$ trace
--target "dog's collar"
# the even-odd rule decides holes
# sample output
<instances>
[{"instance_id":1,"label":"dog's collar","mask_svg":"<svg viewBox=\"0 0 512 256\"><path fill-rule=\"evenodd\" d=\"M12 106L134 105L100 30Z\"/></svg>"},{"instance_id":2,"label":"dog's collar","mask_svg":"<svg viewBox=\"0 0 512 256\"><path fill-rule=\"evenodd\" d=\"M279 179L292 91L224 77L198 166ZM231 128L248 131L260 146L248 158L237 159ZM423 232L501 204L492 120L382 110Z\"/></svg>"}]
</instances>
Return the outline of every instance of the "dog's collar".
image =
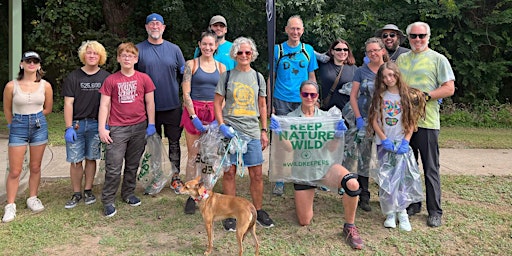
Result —
<instances>
[{"instance_id":1,"label":"dog's collar","mask_svg":"<svg viewBox=\"0 0 512 256\"><path fill-rule=\"evenodd\" d=\"M204 189L204 191L202 195L200 195L196 198L194 198L194 202L195 201L197 202L202 200L203 199L207 199L209 197L208 190Z\"/></svg>"}]
</instances>

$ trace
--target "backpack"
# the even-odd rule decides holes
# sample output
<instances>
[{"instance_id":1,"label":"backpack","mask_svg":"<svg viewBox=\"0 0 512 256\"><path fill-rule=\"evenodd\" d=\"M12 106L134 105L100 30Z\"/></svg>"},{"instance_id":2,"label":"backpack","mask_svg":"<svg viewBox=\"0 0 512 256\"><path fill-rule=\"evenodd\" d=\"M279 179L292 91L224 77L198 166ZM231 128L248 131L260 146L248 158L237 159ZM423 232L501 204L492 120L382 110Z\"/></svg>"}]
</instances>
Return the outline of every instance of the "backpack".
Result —
<instances>
[{"instance_id":1,"label":"backpack","mask_svg":"<svg viewBox=\"0 0 512 256\"><path fill-rule=\"evenodd\" d=\"M300 53L304 54L308 61L308 62L310 61L310 57L305 48L305 44L303 43L301 43L301 50L298 52L296 52L285 54L284 53L283 45L284 43L278 45L279 52L278 53L278 60L276 66L277 68L279 65L279 63L282 58L285 57L291 58L292 57L299 53Z\"/></svg>"},{"instance_id":2,"label":"backpack","mask_svg":"<svg viewBox=\"0 0 512 256\"><path fill-rule=\"evenodd\" d=\"M227 94L227 88L230 75L230 70L228 70L226 75L225 86L225 91ZM260 83L259 72L255 71L257 80L258 88L262 87L261 86ZM258 96L259 94L259 89L258 91Z\"/></svg>"}]
</instances>

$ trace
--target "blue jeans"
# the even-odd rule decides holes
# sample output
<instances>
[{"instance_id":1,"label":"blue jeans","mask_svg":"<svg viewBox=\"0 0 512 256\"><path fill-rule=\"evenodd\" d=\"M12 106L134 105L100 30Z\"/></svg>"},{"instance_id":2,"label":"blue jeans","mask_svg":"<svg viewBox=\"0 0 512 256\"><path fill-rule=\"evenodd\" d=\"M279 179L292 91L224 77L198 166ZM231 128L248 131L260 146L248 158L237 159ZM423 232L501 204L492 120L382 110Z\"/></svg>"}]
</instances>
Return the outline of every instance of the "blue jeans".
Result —
<instances>
[{"instance_id":1,"label":"blue jeans","mask_svg":"<svg viewBox=\"0 0 512 256\"><path fill-rule=\"evenodd\" d=\"M85 159L90 160L95 160L100 159L100 141L98 133L98 123L96 119L87 118L80 120L73 120L72 124L74 128L78 122L79 129L75 130L77 136L74 143L66 143L66 152L67 156L66 161L72 163L76 163L81 162Z\"/></svg>"},{"instance_id":2,"label":"blue jeans","mask_svg":"<svg viewBox=\"0 0 512 256\"><path fill-rule=\"evenodd\" d=\"M40 113L24 115L18 114L14 114L12 119L11 126L9 133L9 146L27 146L25 145L36 146L46 144L48 141L48 128L46 119L42 112L38 112Z\"/></svg>"},{"instance_id":3,"label":"blue jeans","mask_svg":"<svg viewBox=\"0 0 512 256\"><path fill-rule=\"evenodd\" d=\"M245 167L251 167L260 165L264 162L263 159L261 140L259 139L252 139L246 136L242 135L242 139L248 141L247 144L247 149L246 153L244 153L242 157L244 164ZM232 165L237 165L237 154L231 154L230 157L230 161Z\"/></svg>"}]
</instances>

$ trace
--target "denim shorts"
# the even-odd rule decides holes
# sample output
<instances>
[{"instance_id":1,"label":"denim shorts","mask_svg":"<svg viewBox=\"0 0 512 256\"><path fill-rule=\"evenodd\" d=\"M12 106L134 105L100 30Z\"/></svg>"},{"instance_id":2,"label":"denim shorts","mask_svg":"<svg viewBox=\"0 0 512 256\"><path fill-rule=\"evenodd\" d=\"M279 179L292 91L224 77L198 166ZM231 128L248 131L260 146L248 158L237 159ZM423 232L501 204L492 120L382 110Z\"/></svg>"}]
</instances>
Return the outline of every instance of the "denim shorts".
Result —
<instances>
[{"instance_id":1,"label":"denim shorts","mask_svg":"<svg viewBox=\"0 0 512 256\"><path fill-rule=\"evenodd\" d=\"M242 157L244 164L245 167L251 167L260 165L264 162L263 159L262 147L260 139L253 139L246 137L243 138L249 141L247 145L247 152L243 154L243 157ZM230 159L232 165L236 165L237 163L237 154L231 154Z\"/></svg>"},{"instance_id":2,"label":"denim shorts","mask_svg":"<svg viewBox=\"0 0 512 256\"><path fill-rule=\"evenodd\" d=\"M12 119L11 126L9 133L9 146L23 146L28 145L33 146L37 146L45 144L48 142L48 128L46 119L42 112L35 114L22 115L20 114L14 114Z\"/></svg>"},{"instance_id":3,"label":"denim shorts","mask_svg":"<svg viewBox=\"0 0 512 256\"><path fill-rule=\"evenodd\" d=\"M100 141L98 131L98 123L96 119L87 118L80 120L73 120L72 125L76 128L76 124L78 123L78 129L74 129L77 135L74 143L70 143L66 142L66 155L67 153L66 161L72 163L77 163L83 161L84 159L93 160L100 159Z\"/></svg>"},{"instance_id":4,"label":"denim shorts","mask_svg":"<svg viewBox=\"0 0 512 256\"><path fill-rule=\"evenodd\" d=\"M286 115L299 107L301 103L291 102L284 101L276 98L274 98L272 99L272 103L275 113L273 114L278 115Z\"/></svg>"}]
</instances>

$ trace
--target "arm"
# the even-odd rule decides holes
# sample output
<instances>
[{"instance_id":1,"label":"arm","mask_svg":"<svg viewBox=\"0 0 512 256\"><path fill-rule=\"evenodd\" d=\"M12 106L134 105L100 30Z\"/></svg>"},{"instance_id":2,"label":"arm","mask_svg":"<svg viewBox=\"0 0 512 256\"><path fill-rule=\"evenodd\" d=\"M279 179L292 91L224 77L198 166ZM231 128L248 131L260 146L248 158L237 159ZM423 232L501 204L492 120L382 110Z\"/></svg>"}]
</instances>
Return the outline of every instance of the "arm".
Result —
<instances>
[{"instance_id":1,"label":"arm","mask_svg":"<svg viewBox=\"0 0 512 256\"><path fill-rule=\"evenodd\" d=\"M155 110L154 95L154 91L148 93L146 93L145 96L146 111L148 119L148 124L155 124Z\"/></svg>"},{"instance_id":2,"label":"arm","mask_svg":"<svg viewBox=\"0 0 512 256\"><path fill-rule=\"evenodd\" d=\"M358 98L358 95L360 84L358 81L353 81L352 83L352 87L350 95L350 104L353 110L354 114L354 115L356 118L361 117L361 114L359 110L357 102Z\"/></svg>"},{"instance_id":3,"label":"arm","mask_svg":"<svg viewBox=\"0 0 512 256\"><path fill-rule=\"evenodd\" d=\"M267 113L266 98L261 96L259 97L258 98L258 105L260 116L261 127L263 128L268 129L267 120ZM263 131L261 131L261 138L262 150L264 150L268 145L268 136L267 132Z\"/></svg>"},{"instance_id":4,"label":"arm","mask_svg":"<svg viewBox=\"0 0 512 256\"><path fill-rule=\"evenodd\" d=\"M74 97L70 97L66 96L64 98L64 116L65 126L66 128L72 126L73 116L73 109Z\"/></svg>"},{"instance_id":5,"label":"arm","mask_svg":"<svg viewBox=\"0 0 512 256\"><path fill-rule=\"evenodd\" d=\"M224 96L221 95L216 93L214 96L214 114L219 126L222 124L224 124L224 122L222 114L222 110L223 106L222 107L224 100Z\"/></svg>"},{"instance_id":6,"label":"arm","mask_svg":"<svg viewBox=\"0 0 512 256\"><path fill-rule=\"evenodd\" d=\"M433 99L437 99L449 97L453 95L455 91L454 81L452 80L450 80L444 83L438 88L429 92L430 97Z\"/></svg>"},{"instance_id":7,"label":"arm","mask_svg":"<svg viewBox=\"0 0 512 256\"><path fill-rule=\"evenodd\" d=\"M12 110L12 102L13 92L14 86L12 81L7 83L4 89L3 96L3 105L4 115L6 120L8 124L11 124L13 115Z\"/></svg>"},{"instance_id":8,"label":"arm","mask_svg":"<svg viewBox=\"0 0 512 256\"><path fill-rule=\"evenodd\" d=\"M313 81L316 83L317 82L315 72L313 71L311 72L309 72L308 75L308 80Z\"/></svg>"},{"instance_id":9,"label":"arm","mask_svg":"<svg viewBox=\"0 0 512 256\"><path fill-rule=\"evenodd\" d=\"M98 130L100 138L101 141L105 143L109 144L114 141L110 138L110 131L105 129L105 127L109 113L110 106L111 102L111 97L103 94L101 96L99 109L98 116Z\"/></svg>"},{"instance_id":10,"label":"arm","mask_svg":"<svg viewBox=\"0 0 512 256\"><path fill-rule=\"evenodd\" d=\"M378 137L382 140L384 140L388 137L384 134L384 132L381 127L377 119L378 119L376 115L373 119L374 120L371 120L373 128ZM412 133L411 134L412 136Z\"/></svg>"},{"instance_id":11,"label":"arm","mask_svg":"<svg viewBox=\"0 0 512 256\"><path fill-rule=\"evenodd\" d=\"M53 91L52 87L50 83L46 82L45 87L45 100L43 106L43 113L45 116L51 113L52 112L53 104Z\"/></svg>"},{"instance_id":12,"label":"arm","mask_svg":"<svg viewBox=\"0 0 512 256\"><path fill-rule=\"evenodd\" d=\"M192 67L193 63L194 60L190 60L186 62L183 78L182 86L183 96L184 106L187 110L190 116L191 115L195 115L195 112L192 100L190 96L191 88Z\"/></svg>"},{"instance_id":13,"label":"arm","mask_svg":"<svg viewBox=\"0 0 512 256\"><path fill-rule=\"evenodd\" d=\"M219 65L219 73L221 74L225 72L226 72L226 66L223 64L219 62L217 62Z\"/></svg>"}]
</instances>

